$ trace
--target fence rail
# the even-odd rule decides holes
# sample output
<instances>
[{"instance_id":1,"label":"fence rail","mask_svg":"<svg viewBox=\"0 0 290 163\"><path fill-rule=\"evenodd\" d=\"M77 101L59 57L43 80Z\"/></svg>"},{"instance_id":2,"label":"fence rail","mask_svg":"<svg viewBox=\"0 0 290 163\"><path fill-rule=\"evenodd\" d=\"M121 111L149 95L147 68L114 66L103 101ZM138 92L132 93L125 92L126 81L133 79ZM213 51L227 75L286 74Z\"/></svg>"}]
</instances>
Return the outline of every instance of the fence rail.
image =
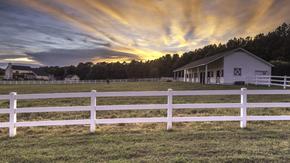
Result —
<instances>
[{"instance_id":1,"label":"fence rail","mask_svg":"<svg viewBox=\"0 0 290 163\"><path fill-rule=\"evenodd\" d=\"M290 90L247 90L245 87L240 90L213 90L191 91L174 91L170 89L167 91L154 91L132 92L98 92L94 90L90 92L70 93L33 94L17 94L16 92L12 92L8 95L0 95L0 100L9 100L9 108L4 108L0 109L0 114L9 114L9 122L0 122L0 128L9 128L9 136L11 137L15 136L17 127L49 126L80 125L90 125L90 132L95 132L96 124L136 123L167 123L167 129L172 129L172 123L181 122L208 121L240 121L240 127L245 128L247 124L247 121L290 120L290 116L286 115L268 116L251 116L247 115L247 108L290 107L290 102L272 103L273 102L263 103L247 103L247 95L257 95L290 94ZM17 100L28 99L68 98L90 98L92 103L88 106L45 107L33 107L17 108ZM17 122L17 114L22 113L60 112L73 112L71 111L90 112L90 119L66 120L29 121L21 122ZM133 118L121 118L99 119L96 118L96 111L125 110L145 110L148 109L153 110L158 109L167 110L167 117ZM163 104L144 104L122 105L97 105L96 101L98 97L121 97L144 96L150 97L155 96L160 96L167 97L167 103ZM207 109L214 108L240 108L240 115L234 116L218 116L196 117L177 117L173 116L173 110L178 109L194 109L196 108L203 108ZM239 103L196 103L174 104L173 101L173 97L180 96L195 96L197 95L238 95L241 99Z\"/></svg>"},{"instance_id":2,"label":"fence rail","mask_svg":"<svg viewBox=\"0 0 290 163\"><path fill-rule=\"evenodd\" d=\"M105 83L109 81L110 82L149 82L162 81L171 80L168 78L140 78L136 79L118 79L100 80L78 80L72 81L74 80L69 81L63 80L51 80L47 81L41 80L25 80L21 81L13 80L0 80L0 86L1 84L4 85L28 85L47 84L90 84Z\"/></svg>"},{"instance_id":3,"label":"fence rail","mask_svg":"<svg viewBox=\"0 0 290 163\"><path fill-rule=\"evenodd\" d=\"M288 76L255 76L254 78L250 79L248 79L248 83L254 84L257 85L265 85L270 87L271 86L280 86L284 88L282 89L287 89L285 88L290 87L290 77Z\"/></svg>"}]
</instances>

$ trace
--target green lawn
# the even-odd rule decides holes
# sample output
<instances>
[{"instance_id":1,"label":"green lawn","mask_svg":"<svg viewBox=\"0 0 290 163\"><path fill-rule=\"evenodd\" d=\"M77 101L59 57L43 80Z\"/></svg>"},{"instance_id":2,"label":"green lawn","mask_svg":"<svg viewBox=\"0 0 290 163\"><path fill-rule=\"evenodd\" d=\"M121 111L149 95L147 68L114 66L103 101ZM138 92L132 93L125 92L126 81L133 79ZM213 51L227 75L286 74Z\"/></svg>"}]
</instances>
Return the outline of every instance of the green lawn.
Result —
<instances>
[{"instance_id":1,"label":"green lawn","mask_svg":"<svg viewBox=\"0 0 290 163\"><path fill-rule=\"evenodd\" d=\"M40 127L32 127L18 128L16 138L8 138L8 129L0 129L0 162L196 162L200 161L219 162L267 162L272 161L287 162L290 158L290 135L289 122L268 122L249 122L247 129L239 129L239 122L205 122L183 123L173 123L173 131L165 131L166 123L105 125L97 126L97 131L94 135L89 133L89 126ZM166 90L170 87L174 90L227 89L240 89L240 86L204 86L196 84L177 82L168 83L162 82L134 82L130 83L92 84L66 85L0 85L0 94L7 94L12 91L20 93L70 92L82 92L94 89L98 91L121 91ZM66 106L89 105L89 99L82 98L78 99L56 99L34 100L22 100L18 102L18 107L47 106ZM18 121L44 120L75 119L89 118L89 113L71 112L69 113L35 113L18 115ZM116 97L114 98L97 98L97 104L134 104L157 103L166 103L166 97ZM97 112L97 118L142 117L151 117L166 116L165 110L147 110L143 111L107 111ZM197 116L220 115L239 115L239 109L224 109L187 109L174 111L174 116ZM192 96L188 97L174 97L174 103L231 102L239 102L239 96ZM264 108L260 109L249 109L249 115L290 115L290 108ZM290 102L290 96L286 95L264 96L249 96L249 101L262 102L278 101L285 102ZM8 107L8 101L0 101L0 108ZM0 122L8 121L8 115L0 115ZM272 89L274 88L249 86L248 89ZM281 89L280 86L274 89Z\"/></svg>"}]
</instances>

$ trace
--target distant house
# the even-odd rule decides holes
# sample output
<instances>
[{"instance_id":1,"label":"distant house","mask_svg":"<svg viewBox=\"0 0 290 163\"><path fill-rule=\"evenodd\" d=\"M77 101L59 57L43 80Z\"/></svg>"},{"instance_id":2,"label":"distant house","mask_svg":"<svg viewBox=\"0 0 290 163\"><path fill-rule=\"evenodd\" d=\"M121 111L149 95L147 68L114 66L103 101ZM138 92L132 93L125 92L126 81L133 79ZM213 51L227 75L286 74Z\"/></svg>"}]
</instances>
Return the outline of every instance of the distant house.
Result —
<instances>
[{"instance_id":1,"label":"distant house","mask_svg":"<svg viewBox=\"0 0 290 163\"><path fill-rule=\"evenodd\" d=\"M4 79L9 80L48 80L50 79L49 75L42 71L38 69L34 69L28 66L14 65L13 66L10 62L5 70L5 74Z\"/></svg>"},{"instance_id":2,"label":"distant house","mask_svg":"<svg viewBox=\"0 0 290 163\"><path fill-rule=\"evenodd\" d=\"M64 80L67 81L79 81L80 80L79 76L75 75L67 75Z\"/></svg>"},{"instance_id":3,"label":"distant house","mask_svg":"<svg viewBox=\"0 0 290 163\"><path fill-rule=\"evenodd\" d=\"M271 75L271 70L273 66L272 64L268 62L248 51L242 48L238 48L236 49L220 53L207 57L194 61L186 65L176 69L173 71L175 80L187 82L207 84L233 84L239 82L243 82L241 83L247 82L248 79L256 76L257 75Z\"/></svg>"}]
</instances>

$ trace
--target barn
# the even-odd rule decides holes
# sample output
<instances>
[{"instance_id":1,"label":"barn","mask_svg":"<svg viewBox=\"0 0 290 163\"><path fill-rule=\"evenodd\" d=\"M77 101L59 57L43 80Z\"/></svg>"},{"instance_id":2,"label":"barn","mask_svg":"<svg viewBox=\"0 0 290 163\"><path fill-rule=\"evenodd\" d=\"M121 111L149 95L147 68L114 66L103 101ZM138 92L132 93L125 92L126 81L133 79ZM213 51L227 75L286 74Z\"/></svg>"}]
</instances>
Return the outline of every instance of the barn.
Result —
<instances>
[{"instance_id":1,"label":"barn","mask_svg":"<svg viewBox=\"0 0 290 163\"><path fill-rule=\"evenodd\" d=\"M238 48L236 49L227 51L212 55L192 62L174 70L173 72L174 76L174 80L188 82L206 84L225 84L246 83L257 75L271 75L271 71L273 66L272 64L266 61L250 52L242 48Z\"/></svg>"},{"instance_id":2,"label":"barn","mask_svg":"<svg viewBox=\"0 0 290 163\"><path fill-rule=\"evenodd\" d=\"M10 63L9 63L5 71L5 74L4 79L9 80L48 80L52 77L43 71L39 69L34 69L28 66L17 65L13 65Z\"/></svg>"}]
</instances>

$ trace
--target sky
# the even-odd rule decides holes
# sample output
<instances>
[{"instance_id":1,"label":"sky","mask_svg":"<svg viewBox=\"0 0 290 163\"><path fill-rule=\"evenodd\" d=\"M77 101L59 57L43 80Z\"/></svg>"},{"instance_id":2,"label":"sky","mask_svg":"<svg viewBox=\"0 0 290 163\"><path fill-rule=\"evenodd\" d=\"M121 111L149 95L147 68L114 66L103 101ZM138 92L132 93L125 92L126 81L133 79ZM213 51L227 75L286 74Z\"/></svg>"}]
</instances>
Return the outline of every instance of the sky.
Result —
<instances>
[{"instance_id":1,"label":"sky","mask_svg":"<svg viewBox=\"0 0 290 163\"><path fill-rule=\"evenodd\" d=\"M75 65L81 62L110 62L136 60L149 60L158 58L166 54L182 53L214 43L223 43L234 37L240 37L253 36L271 31L284 22L290 23L290 0L284 0L0 0L0 66L8 63L23 64L38 66L56 66Z\"/></svg>"}]
</instances>

